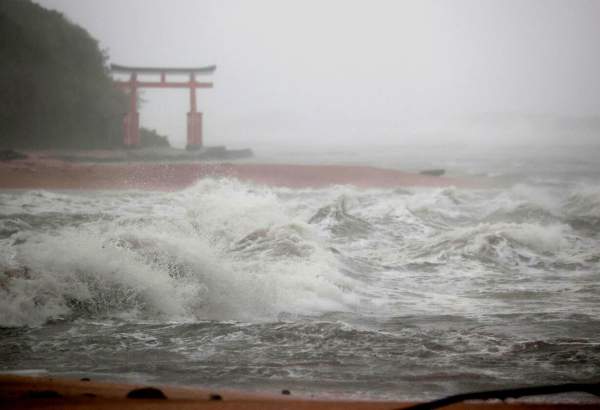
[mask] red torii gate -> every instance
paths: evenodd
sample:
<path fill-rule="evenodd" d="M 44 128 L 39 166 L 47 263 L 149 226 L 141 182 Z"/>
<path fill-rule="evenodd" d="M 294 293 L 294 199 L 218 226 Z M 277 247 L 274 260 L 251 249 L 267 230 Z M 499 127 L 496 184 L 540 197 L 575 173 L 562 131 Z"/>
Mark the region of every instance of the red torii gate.
<path fill-rule="evenodd" d="M 124 136 L 124 146 L 133 147 L 140 145 L 139 120 L 139 113 L 137 109 L 137 88 L 190 88 L 190 111 L 187 115 L 187 149 L 194 149 L 201 148 L 203 143 L 202 128 L 202 112 L 197 112 L 196 97 L 196 88 L 212 88 L 214 84 L 207 82 L 196 82 L 196 74 L 212 74 L 217 66 L 211 66 L 192 68 L 139 67 L 130 67 L 112 64 L 110 69 L 114 72 L 130 74 L 130 79 L 126 81 L 114 80 L 116 86 L 129 93 L 130 99 L 129 112 L 125 115 L 123 124 Z M 137 74 L 160 74 L 160 81 L 138 81 Z M 167 81 L 166 74 L 189 74 L 189 81 Z"/>

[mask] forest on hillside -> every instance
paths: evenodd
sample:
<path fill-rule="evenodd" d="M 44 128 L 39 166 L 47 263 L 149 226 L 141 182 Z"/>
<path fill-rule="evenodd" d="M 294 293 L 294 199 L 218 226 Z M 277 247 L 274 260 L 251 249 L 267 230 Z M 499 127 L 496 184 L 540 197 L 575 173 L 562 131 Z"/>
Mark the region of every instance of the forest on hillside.
<path fill-rule="evenodd" d="M 84 29 L 68 20 L 59 12 L 44 9 L 28 0 L 0 0 L 0 146 L 15 148 L 107 148 L 120 146 L 122 140 L 121 131 L 122 116 L 126 109 L 126 96 L 113 87 L 107 64 L 107 55 L 101 50 L 97 41 Z"/>

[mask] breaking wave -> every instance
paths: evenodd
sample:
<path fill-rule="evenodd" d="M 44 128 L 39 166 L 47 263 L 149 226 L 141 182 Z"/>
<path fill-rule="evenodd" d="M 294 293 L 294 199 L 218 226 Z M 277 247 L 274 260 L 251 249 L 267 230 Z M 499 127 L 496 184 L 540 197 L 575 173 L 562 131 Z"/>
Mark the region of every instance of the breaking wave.
<path fill-rule="evenodd" d="M 188 189 L 177 193 L 115 192 L 73 194 L 44 192 L 2 193 L 0 223 L 0 326 L 24 326 L 84 317 L 186 322 L 209 320 L 269 321 L 337 312 L 396 314 L 399 305 L 410 314 L 428 309 L 445 309 L 472 296 L 471 271 L 480 276 L 526 277 L 531 288 L 547 286 L 534 278 L 541 272 L 560 276 L 596 272 L 600 262 L 597 231 L 600 226 L 600 189 L 581 185 L 568 191 L 519 185 L 509 190 L 424 189 L 396 190 L 359 190 L 349 187 L 315 190 L 272 189 L 225 179 L 207 179 Z M 465 291 L 452 299 L 446 299 L 451 280 Z M 463 314 L 476 315 L 477 305 Z M 398 302 L 403 296 L 412 303 Z M 478 290 L 491 288 L 491 282 Z"/>
<path fill-rule="evenodd" d="M 241 184 L 235 181 L 215 181 L 207 180 L 186 191 L 175 194 L 152 194 L 144 202 L 138 194 L 132 194 L 132 203 L 124 202 L 122 212 L 112 207 L 120 194 L 109 194 L 96 199 L 100 205 L 94 217 L 82 218 L 75 216 L 71 197 L 58 197 L 52 212 L 44 212 L 42 207 L 28 214 L 5 214 L 2 221 L 4 230 L 2 268 L 0 279 L 0 326 L 32 325 L 84 315 L 175 321 L 214 319 L 263 320 L 285 315 L 310 314 L 333 310 L 345 310 L 352 302 L 352 280 L 339 273 L 339 263 L 318 236 L 311 225 L 301 220 L 295 221 L 273 191 Z M 60 213 L 60 221 L 51 222 L 54 213 Z M 46 193 L 31 193 L 33 197 L 46 197 Z"/>

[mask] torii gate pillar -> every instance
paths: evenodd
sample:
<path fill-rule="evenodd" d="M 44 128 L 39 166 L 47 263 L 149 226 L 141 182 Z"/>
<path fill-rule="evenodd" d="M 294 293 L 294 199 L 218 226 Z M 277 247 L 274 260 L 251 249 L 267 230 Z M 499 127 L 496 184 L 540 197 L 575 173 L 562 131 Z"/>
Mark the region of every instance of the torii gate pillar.
<path fill-rule="evenodd" d="M 135 72 L 131 74 L 129 92 L 130 101 L 129 102 L 129 109 L 123 120 L 123 130 L 124 144 L 126 148 L 135 147 L 140 146 L 139 116 L 139 113 L 137 109 L 137 75 Z"/>
<path fill-rule="evenodd" d="M 203 144 L 202 133 L 202 113 L 198 112 L 189 112 L 187 115 L 187 144 L 186 148 L 190 150 L 202 148 Z"/>
<path fill-rule="evenodd" d="M 186 149 L 190 150 L 199 149 L 203 146 L 202 124 L 202 113 L 197 112 L 196 97 L 196 87 L 190 87 L 190 111 L 187 115 L 187 144 Z M 195 84 L 195 77 L 194 73 L 190 73 L 190 84 Z"/>

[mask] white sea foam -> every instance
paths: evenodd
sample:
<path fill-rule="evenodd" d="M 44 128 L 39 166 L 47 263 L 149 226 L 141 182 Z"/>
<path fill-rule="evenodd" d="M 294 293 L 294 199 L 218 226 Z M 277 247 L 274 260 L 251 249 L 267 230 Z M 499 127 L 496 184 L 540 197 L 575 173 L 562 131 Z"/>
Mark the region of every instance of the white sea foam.
<path fill-rule="evenodd" d="M 83 316 L 176 321 L 194 321 L 208 319 L 256 321 L 340 311 L 398 314 L 397 307 L 414 312 L 477 306 L 448 288 L 453 280 L 468 295 L 470 278 L 496 274 L 506 275 L 540 270 L 576 269 L 593 272 L 600 260 L 596 238 L 580 229 L 589 222 L 593 228 L 600 206 L 597 187 L 579 186 L 566 193 L 547 188 L 519 186 L 508 190 L 421 189 L 399 190 L 358 190 L 348 186 L 322 190 L 273 189 L 226 179 L 206 179 L 186 190 L 170 194 L 135 192 L 73 193 L 34 192 L 2 194 L 0 296 L 0 326 L 36 325 L 52 320 Z M 408 305 L 399 299 L 412 292 L 415 296 Z M 425 282 L 430 289 L 419 288 Z"/>
<path fill-rule="evenodd" d="M 183 192 L 143 198 L 134 196 L 122 216 L 109 220 L 100 219 L 82 223 L 75 227 L 56 227 L 43 232 L 21 232 L 3 244 L 11 258 L 4 260 L 0 305 L 1 325 L 8 326 L 39 323 L 81 313 L 155 318 L 161 320 L 236 319 L 254 320 L 273 319 L 282 314 L 309 314 L 332 310 L 345 310 L 352 303 L 351 280 L 339 273 L 338 263 L 306 222 L 295 220 L 273 191 L 231 181 L 206 180 Z M 78 211 L 77 196 L 69 197 L 68 205 L 61 195 L 54 206 L 65 213 Z M 265 243 L 265 250 L 247 238 L 246 248 L 241 249 L 239 242 L 257 230 L 265 234 L 257 238 Z M 97 199 L 96 211 L 101 213 L 116 202 L 113 196 Z M 34 193 L 30 197 L 46 199 L 47 195 Z"/>

